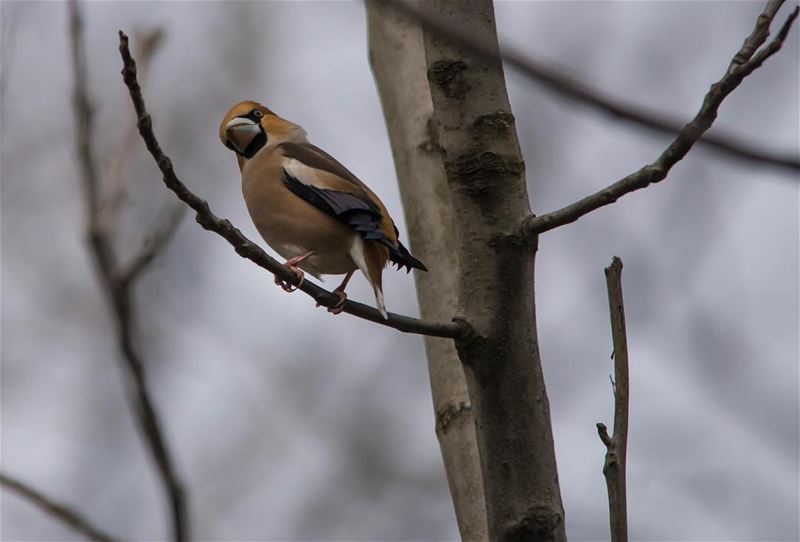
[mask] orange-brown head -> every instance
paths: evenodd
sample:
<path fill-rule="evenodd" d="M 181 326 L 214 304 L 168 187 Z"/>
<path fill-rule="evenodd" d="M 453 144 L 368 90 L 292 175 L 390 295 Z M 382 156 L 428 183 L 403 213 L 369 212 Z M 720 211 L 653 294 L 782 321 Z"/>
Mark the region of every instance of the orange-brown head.
<path fill-rule="evenodd" d="M 242 156 L 249 158 L 267 142 L 267 136 L 262 123 L 266 116 L 275 116 L 273 112 L 264 106 L 254 101 L 243 101 L 230 108 L 223 118 L 219 131 L 220 139 L 225 146 Z"/>
<path fill-rule="evenodd" d="M 222 143 L 242 158 L 249 159 L 269 141 L 279 142 L 290 141 L 305 141 L 305 133 L 302 128 L 278 116 L 268 108 L 254 101 L 244 101 L 236 104 L 226 113 L 220 125 L 219 134 Z"/>

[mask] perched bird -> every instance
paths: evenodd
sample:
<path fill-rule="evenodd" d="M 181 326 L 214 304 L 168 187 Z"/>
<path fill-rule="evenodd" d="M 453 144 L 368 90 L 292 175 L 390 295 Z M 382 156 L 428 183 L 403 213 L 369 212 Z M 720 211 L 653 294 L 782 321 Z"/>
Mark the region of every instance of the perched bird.
<path fill-rule="evenodd" d="M 263 105 L 252 101 L 244 101 L 233 106 L 225 115 L 221 123 L 219 135 L 224 145 L 236 153 L 242 177 L 242 190 L 249 213 L 261 236 L 278 254 L 287 259 L 286 264 L 302 282 L 304 271 L 318 278 L 322 274 L 345 274 L 344 280 L 334 291 L 340 301 L 328 310 L 336 315 L 340 312 L 347 297 L 344 290 L 354 271 L 360 269 L 373 288 L 378 310 L 388 319 L 382 291 L 382 272 L 388 261 L 402 268 L 428 270 L 398 241 L 398 231 L 383 203 L 364 183 L 332 157 L 309 142 L 303 128 L 278 116 Z M 295 288 L 276 277 L 275 282 L 290 293 Z"/>

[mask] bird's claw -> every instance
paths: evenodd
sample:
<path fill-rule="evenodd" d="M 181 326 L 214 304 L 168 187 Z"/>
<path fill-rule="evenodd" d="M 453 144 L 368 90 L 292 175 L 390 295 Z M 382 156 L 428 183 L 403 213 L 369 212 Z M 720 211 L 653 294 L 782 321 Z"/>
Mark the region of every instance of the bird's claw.
<path fill-rule="evenodd" d="M 347 298 L 347 294 L 343 291 L 338 289 L 331 292 L 338 298 L 338 302 L 330 307 L 326 308 L 328 312 L 335 315 L 340 314 L 343 310 L 344 305 Z M 316 307 L 320 307 L 322 305 L 320 303 L 316 303 Z"/>
<path fill-rule="evenodd" d="M 294 285 L 281 279 L 276 275 L 275 276 L 274 282 L 283 289 L 286 293 L 291 293 L 297 290 L 303 284 L 304 280 L 304 272 L 300 269 L 296 267 L 291 265 L 287 265 L 288 269 L 294 273 L 298 280 L 297 285 Z"/>

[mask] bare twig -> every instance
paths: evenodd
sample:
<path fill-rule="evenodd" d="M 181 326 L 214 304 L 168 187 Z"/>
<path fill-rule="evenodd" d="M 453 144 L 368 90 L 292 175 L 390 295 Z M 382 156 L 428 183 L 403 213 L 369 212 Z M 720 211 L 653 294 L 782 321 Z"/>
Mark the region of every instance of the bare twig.
<path fill-rule="evenodd" d="M 0 483 L 8 489 L 16 493 L 38 507 L 47 514 L 89 539 L 98 542 L 113 542 L 117 539 L 94 526 L 79 513 L 67 505 L 57 502 L 29 485 L 6 474 L 0 472 Z"/>
<path fill-rule="evenodd" d="M 150 264 L 161 251 L 170 241 L 174 235 L 186 211 L 186 206 L 178 204 L 173 204 L 156 226 L 150 231 L 144 235 L 139 250 L 134 256 L 129 263 L 125 265 L 119 275 L 121 281 L 127 283 L 134 281 Z"/>
<path fill-rule="evenodd" d="M 539 216 L 532 215 L 523 221 L 518 234 L 524 237 L 536 235 L 575 221 L 594 210 L 617 201 L 620 197 L 666 179 L 669 170 L 686 155 L 692 147 L 711 126 L 717 116 L 718 109 L 723 100 L 750 74 L 780 49 L 800 8 L 796 7 L 789 16 L 777 36 L 757 53 L 753 54 L 765 40 L 771 20 L 783 0 L 770 0 L 764 12 L 759 16 L 757 25 L 753 32 L 746 40 L 742 48 L 734 57 L 724 76 L 710 88 L 698 113 L 680 132 L 676 138 L 655 162 L 648 165 L 595 193 L 561 209 Z"/>
<path fill-rule="evenodd" d="M 146 109 L 140 86 L 137 80 L 136 62 L 131 55 L 126 34 L 120 30 L 120 52 L 123 62 L 122 77 L 129 90 L 138 120 L 137 125 L 141 136 L 162 173 L 162 181 L 181 200 L 196 212 L 196 221 L 204 228 L 216 233 L 228 241 L 239 255 L 246 258 L 285 281 L 295 285 L 322 306 L 330 307 L 338 302 L 337 296 L 307 280 L 298 285 L 297 277 L 286 267 L 270 256 L 257 245 L 248 239 L 226 219 L 221 219 L 212 212 L 207 202 L 193 193 L 176 176 L 170 160 L 163 152 L 152 128 L 152 120 Z M 344 311 L 355 316 L 405 332 L 433 336 L 453 338 L 465 337 L 470 327 L 464 322 L 441 323 L 431 322 L 391 313 L 386 321 L 376 309 L 366 305 L 348 300 L 344 305 Z"/>
<path fill-rule="evenodd" d="M 178 542 L 188 539 L 189 523 L 184 492 L 174 467 L 172 457 L 165 439 L 160 419 L 153 402 L 148 388 L 144 365 L 134 339 L 135 316 L 132 300 L 132 280 L 155 256 L 157 247 L 144 251 L 145 256 L 134 259 L 134 265 L 121 274 L 110 233 L 101 220 L 102 207 L 100 197 L 100 184 L 92 148 L 93 136 L 93 111 L 86 86 L 87 74 L 82 38 L 82 20 L 76 0 L 69 3 L 72 55 L 75 76 L 74 99 L 77 128 L 76 135 L 78 159 L 82 174 L 84 194 L 88 219 L 87 236 L 99 280 L 105 292 L 116 323 L 118 344 L 130 391 L 129 402 L 136 415 L 142 435 L 156 464 L 158 474 L 166 494 L 172 519 L 173 538 Z M 160 242 L 153 243 L 160 249 L 169 238 L 169 228 Z"/>
<path fill-rule="evenodd" d="M 606 427 L 603 423 L 598 423 L 597 428 L 600 439 L 607 448 L 603 470 L 607 485 L 609 504 L 611 538 L 612 542 L 627 542 L 627 531 L 626 482 L 626 460 L 629 400 L 629 379 L 628 356 L 624 309 L 621 281 L 622 261 L 615 255 L 610 266 L 605 269 L 614 349 L 614 357 L 615 377 L 613 383 L 615 402 L 614 427 L 613 436 L 609 436 Z"/>
<path fill-rule="evenodd" d="M 104 199 L 102 223 L 104 227 L 110 230 L 110 237 L 115 232 L 121 209 L 127 198 L 128 169 L 137 134 L 136 119 L 132 113 L 127 115 L 126 125 L 118 149 L 114 154 L 106 177 L 108 181 L 108 196 Z M 136 33 L 138 45 L 138 54 L 141 64 L 141 72 L 142 86 L 146 81 L 150 64 L 165 36 L 163 28 L 157 27 L 152 29 Z"/>
<path fill-rule="evenodd" d="M 614 117 L 660 133 L 674 135 L 681 131 L 683 123 L 668 116 L 630 105 L 627 101 L 616 99 L 575 80 L 553 67 L 529 58 L 524 54 L 507 46 L 503 46 L 500 55 L 503 61 L 524 75 L 563 97 L 596 109 Z M 800 160 L 796 157 L 756 148 L 753 144 L 740 141 L 731 136 L 708 134 L 698 142 L 716 151 L 735 158 L 796 171 L 800 170 Z M 491 45 L 477 40 L 466 32 L 424 12 L 408 2 L 388 0 L 380 0 L 395 9 L 418 21 L 438 34 L 482 58 L 496 58 L 497 52 Z M 773 11 L 765 12 L 771 18 L 775 16 Z"/>

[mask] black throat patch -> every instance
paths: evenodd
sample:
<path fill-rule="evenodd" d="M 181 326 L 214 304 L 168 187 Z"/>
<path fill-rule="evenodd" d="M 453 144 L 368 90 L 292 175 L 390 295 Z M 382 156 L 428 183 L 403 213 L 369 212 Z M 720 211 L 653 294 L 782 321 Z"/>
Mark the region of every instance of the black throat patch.
<path fill-rule="evenodd" d="M 267 135 L 262 131 L 257 135 L 253 139 L 244 151 L 243 156 L 247 159 L 251 159 L 267 142 Z"/>

